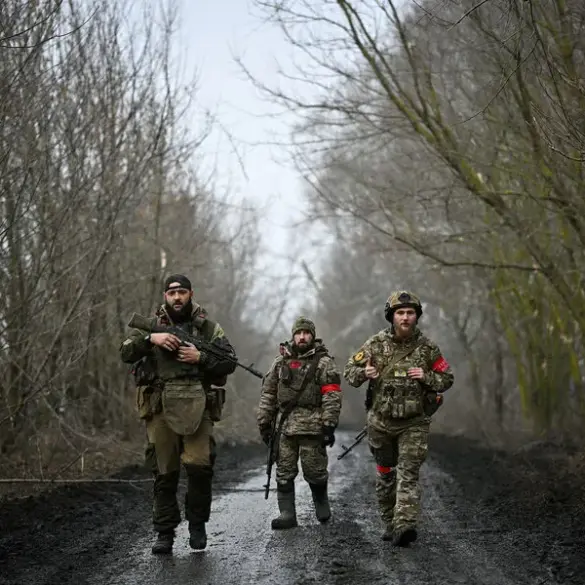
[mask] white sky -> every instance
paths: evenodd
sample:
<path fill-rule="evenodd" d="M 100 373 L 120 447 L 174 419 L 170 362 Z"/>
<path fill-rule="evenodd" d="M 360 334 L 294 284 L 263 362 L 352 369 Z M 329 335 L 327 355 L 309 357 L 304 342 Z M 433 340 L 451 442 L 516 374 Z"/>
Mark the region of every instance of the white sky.
<path fill-rule="evenodd" d="M 217 0 L 213 2 L 196 2 L 192 0 L 182 0 L 184 49 L 190 68 L 197 69 L 199 81 L 198 105 L 217 114 L 220 125 L 204 146 L 210 164 L 215 164 L 218 170 L 220 186 L 229 188 L 235 194 L 253 198 L 261 205 L 271 202 L 265 225 L 266 245 L 274 256 L 286 253 L 288 226 L 294 218 L 298 219 L 298 210 L 301 206 L 301 180 L 287 160 L 286 149 L 266 143 L 285 140 L 293 123 L 293 115 L 282 113 L 276 118 L 267 116 L 280 110 L 268 102 L 245 76 L 233 58 L 239 55 L 250 70 L 267 83 L 277 83 L 276 58 L 285 63 L 289 50 L 279 31 L 268 25 L 264 25 L 251 14 L 252 9 L 248 0 Z"/>

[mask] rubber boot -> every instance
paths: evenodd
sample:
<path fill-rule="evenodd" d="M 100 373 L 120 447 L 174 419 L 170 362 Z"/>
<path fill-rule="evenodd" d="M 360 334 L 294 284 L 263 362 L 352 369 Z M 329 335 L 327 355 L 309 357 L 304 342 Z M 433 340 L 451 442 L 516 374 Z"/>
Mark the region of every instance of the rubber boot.
<path fill-rule="evenodd" d="M 286 483 L 277 485 L 277 498 L 280 514 L 277 518 L 273 519 L 271 525 L 273 530 L 288 529 L 298 526 L 296 516 L 295 499 L 294 482 L 288 482 Z"/>
<path fill-rule="evenodd" d="M 190 533 L 189 543 L 190 547 L 195 550 L 202 550 L 206 548 L 207 542 L 207 537 L 206 532 L 205 523 L 198 523 L 200 524 L 189 525 L 189 535 Z"/>
<path fill-rule="evenodd" d="M 322 523 L 327 522 L 331 517 L 331 512 L 328 498 L 327 487 L 327 481 L 323 484 L 309 484 L 311 489 L 313 501 L 315 506 L 315 511 L 317 519 Z"/>
<path fill-rule="evenodd" d="M 171 554 L 173 546 L 174 540 L 174 531 L 172 532 L 166 532 L 158 533 L 157 539 L 152 548 L 152 554 Z"/>

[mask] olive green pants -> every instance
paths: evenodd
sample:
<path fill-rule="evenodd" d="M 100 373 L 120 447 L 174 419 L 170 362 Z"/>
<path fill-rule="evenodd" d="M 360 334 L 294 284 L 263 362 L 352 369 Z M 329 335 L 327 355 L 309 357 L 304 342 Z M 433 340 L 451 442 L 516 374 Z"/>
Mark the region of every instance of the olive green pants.
<path fill-rule="evenodd" d="M 148 443 L 146 454 L 146 464 L 154 474 L 153 501 L 153 527 L 158 532 L 172 532 L 181 521 L 177 495 L 181 465 L 185 468 L 188 482 L 185 500 L 185 516 L 190 525 L 203 523 L 209 520 L 212 497 L 212 481 L 215 458 L 215 443 L 213 437 L 213 424 L 206 410 L 201 423 L 194 435 L 181 436 L 173 432 L 167 424 L 162 413 L 154 415 L 146 424 Z"/>

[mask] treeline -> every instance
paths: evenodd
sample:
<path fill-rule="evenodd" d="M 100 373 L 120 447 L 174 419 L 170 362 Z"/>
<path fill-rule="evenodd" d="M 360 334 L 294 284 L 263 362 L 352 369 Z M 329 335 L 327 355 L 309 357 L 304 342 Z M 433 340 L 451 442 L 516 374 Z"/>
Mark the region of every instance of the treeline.
<path fill-rule="evenodd" d="M 383 327 L 383 304 L 392 288 L 411 287 L 427 304 L 425 330 L 437 339 L 456 368 L 457 382 L 440 420 L 451 430 L 482 430 L 498 436 L 504 430 L 524 430 L 547 435 L 581 436 L 585 414 L 583 339 L 585 328 L 584 256 L 585 232 L 584 168 L 585 154 L 585 4 L 575 0 L 519 0 L 394 2 L 386 0 L 256 1 L 257 7 L 283 30 L 295 51 L 295 70 L 284 73 L 302 85 L 293 95 L 249 72 L 261 89 L 298 115 L 292 150 L 307 184 L 307 200 L 314 220 L 325 226 L 333 241 L 314 280 L 318 298 L 314 308 L 342 361 L 366 336 Z"/>
<path fill-rule="evenodd" d="M 194 283 L 195 297 L 223 326 L 244 361 L 259 361 L 262 368 L 271 362 L 262 359 L 272 337 L 269 318 L 258 324 L 257 313 L 269 317 L 278 296 L 278 283 L 272 283 L 273 296 L 263 295 L 252 275 L 259 254 L 258 213 L 250 203 L 215 190 L 213 176 L 202 172 L 200 148 L 215 122 L 197 107 L 197 84 L 182 74 L 176 36 L 179 13 L 168 3 L 111 0 L 26 2 L 7 0 L 0 5 L 0 450 L 4 463 L 21 460 L 23 470 L 48 468 L 56 452 L 66 461 L 119 441 L 143 440 L 134 405 L 134 387 L 126 366 L 120 362 L 118 349 L 132 311 L 149 314 L 162 299 L 162 282 L 169 272 L 186 272 Z M 218 434 L 239 439 L 256 434 L 252 409 L 259 394 L 258 380 L 240 371 L 230 383 L 227 420 Z"/>

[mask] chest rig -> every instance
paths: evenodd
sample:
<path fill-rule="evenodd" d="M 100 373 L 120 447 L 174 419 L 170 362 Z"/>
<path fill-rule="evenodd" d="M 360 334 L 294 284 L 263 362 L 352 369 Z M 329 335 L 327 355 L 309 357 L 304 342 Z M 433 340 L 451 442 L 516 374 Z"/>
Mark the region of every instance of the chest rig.
<path fill-rule="evenodd" d="M 158 347 L 154 347 L 153 349 L 157 367 L 158 377 L 164 381 L 183 378 L 200 379 L 202 378 L 201 370 L 197 364 L 182 363 L 176 360 L 176 353 L 167 351 Z M 190 319 L 182 323 L 178 323 L 175 325 L 190 335 L 197 338 L 203 338 L 203 328 L 207 321 L 205 317 L 197 313 Z M 158 324 L 166 326 L 170 324 L 163 314 L 156 317 Z"/>
<path fill-rule="evenodd" d="M 324 354 L 322 353 L 314 353 L 308 356 L 304 357 L 285 356 L 280 366 L 279 371 L 277 395 L 278 404 L 280 409 L 285 408 L 290 402 L 294 400 L 296 406 L 307 408 L 317 408 L 321 406 L 322 398 L 320 386 L 317 381 L 315 364 L 313 367 L 316 373 L 308 373 L 311 379 L 307 381 L 306 386 L 299 395 L 303 381 L 312 364 L 319 361 Z"/>
<path fill-rule="evenodd" d="M 374 409 L 384 415 L 394 419 L 407 419 L 424 414 L 424 400 L 425 392 L 420 381 L 409 378 L 407 374 L 408 369 L 412 367 L 422 367 L 424 360 L 420 350 L 424 343 L 424 339 L 422 336 L 405 347 L 396 343 L 391 338 L 384 342 L 384 354 L 389 357 L 378 364 L 381 372 L 374 389 Z"/>

